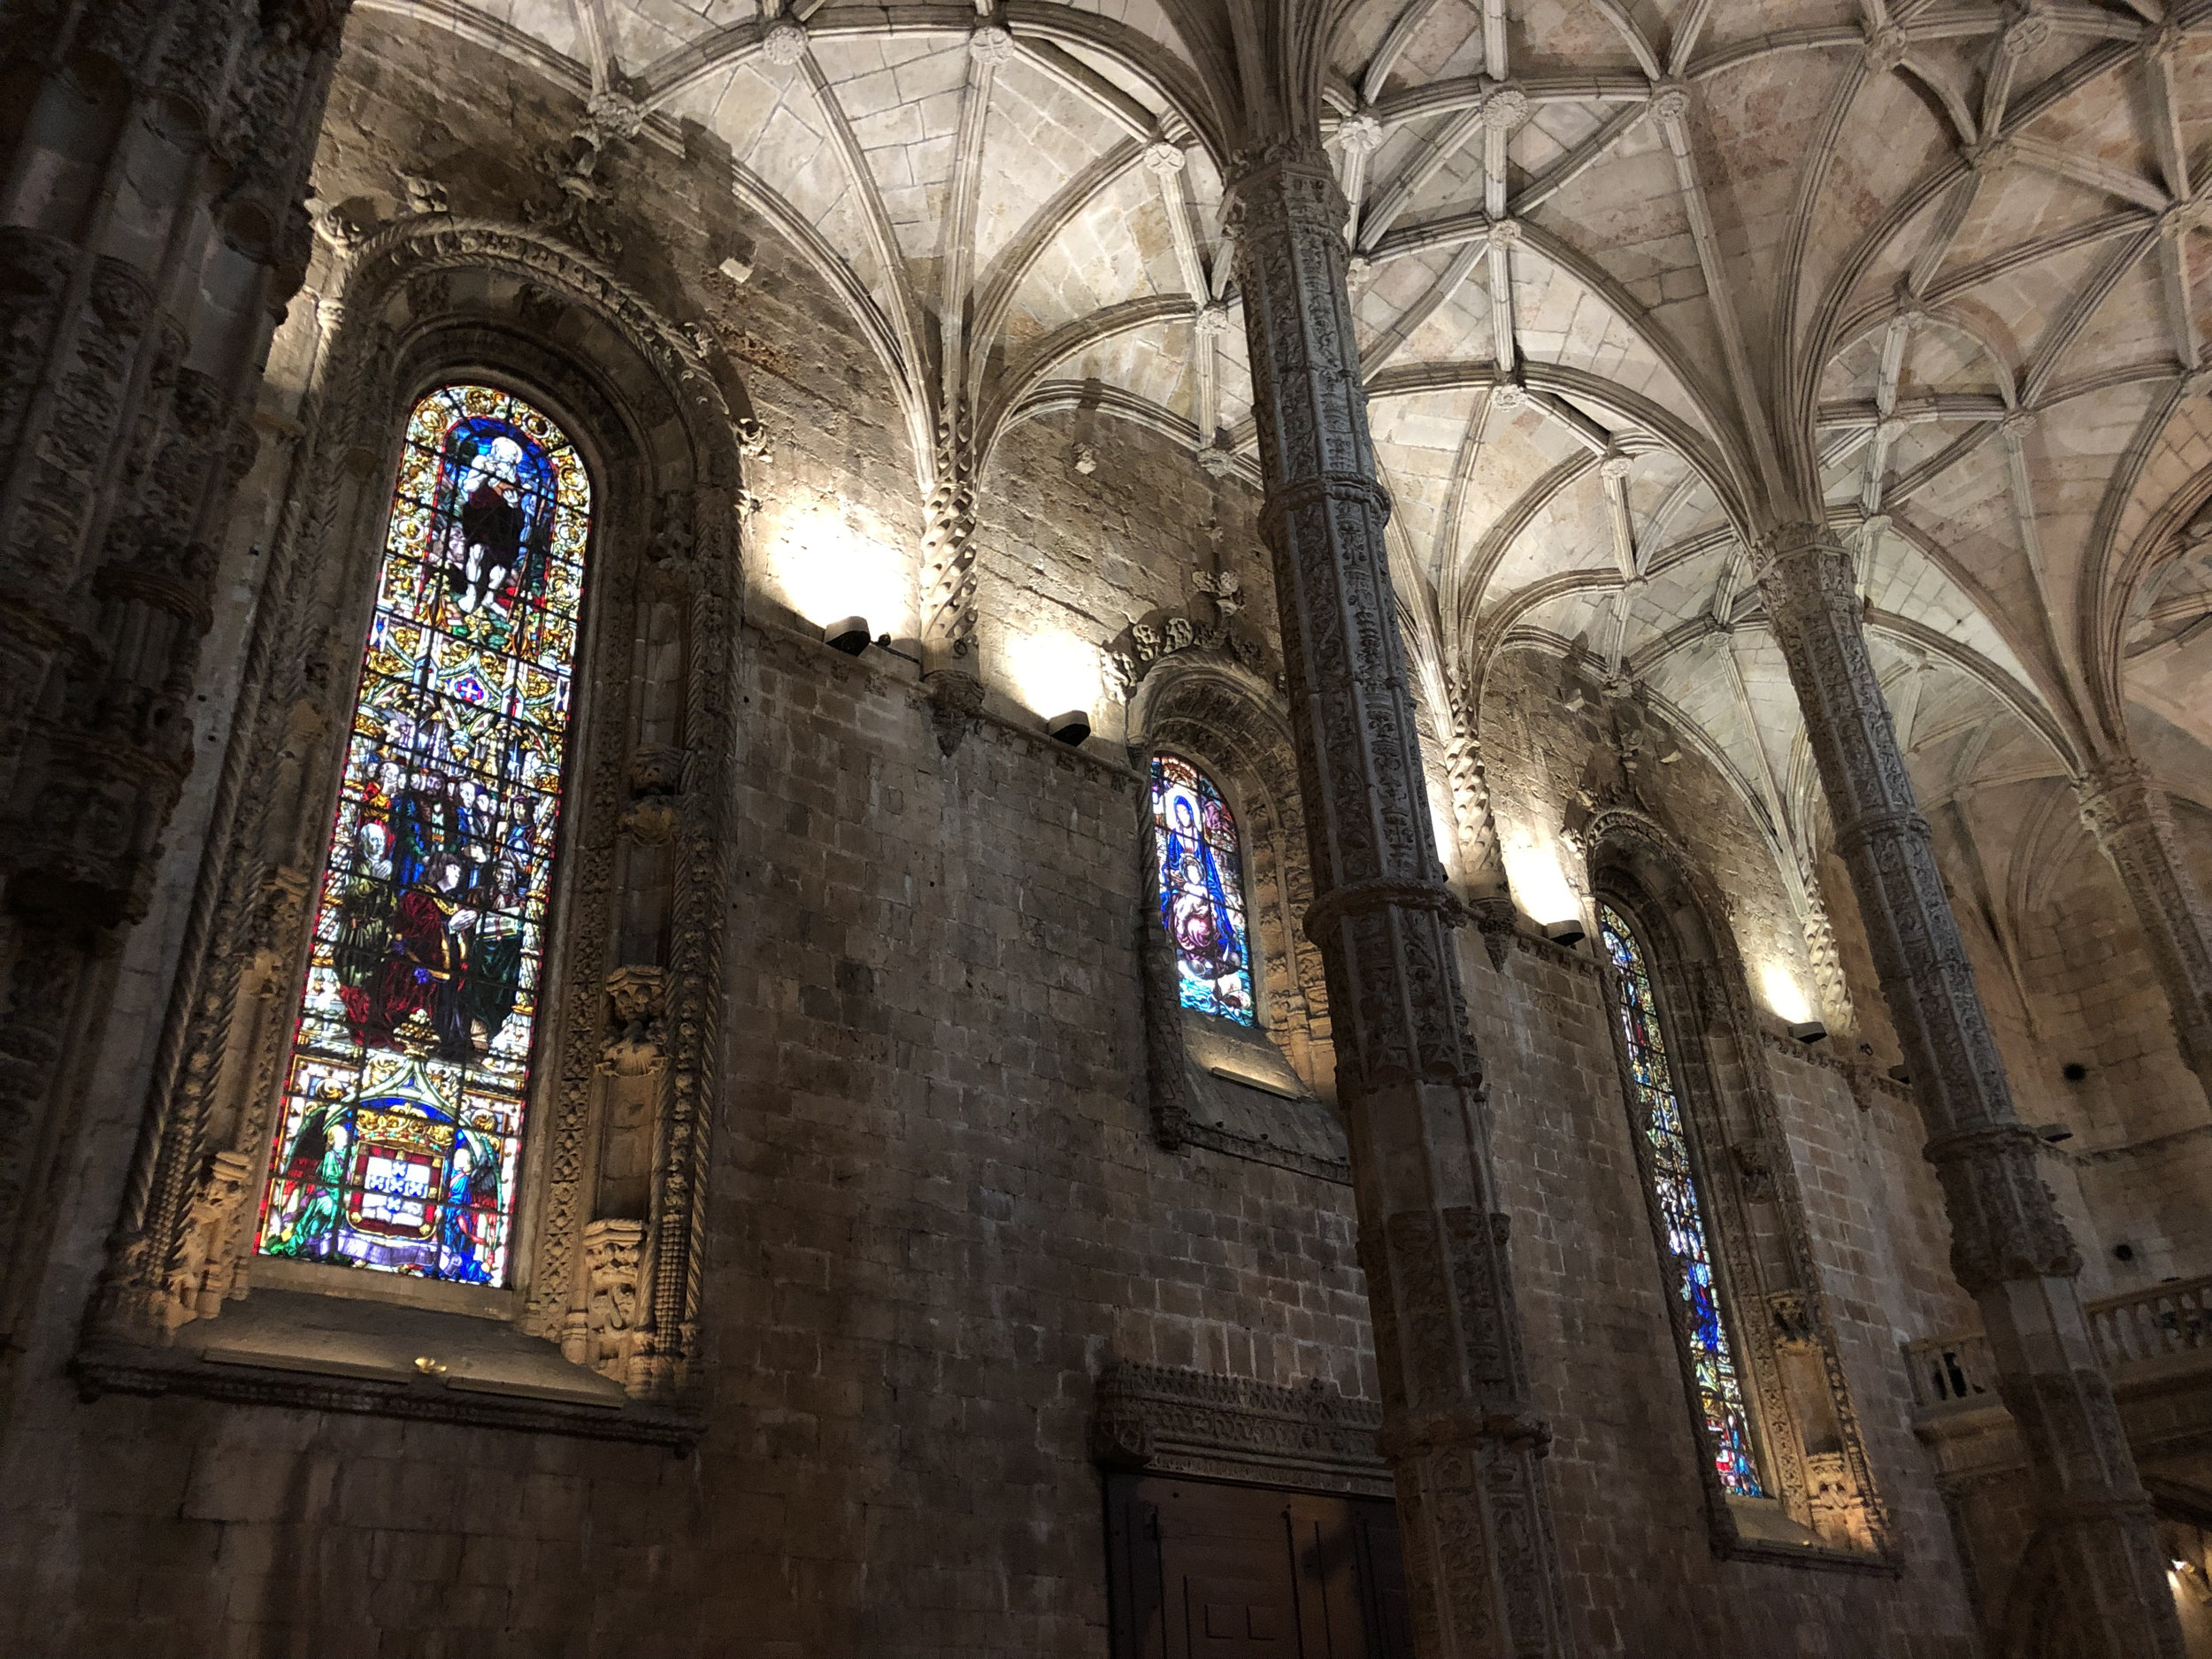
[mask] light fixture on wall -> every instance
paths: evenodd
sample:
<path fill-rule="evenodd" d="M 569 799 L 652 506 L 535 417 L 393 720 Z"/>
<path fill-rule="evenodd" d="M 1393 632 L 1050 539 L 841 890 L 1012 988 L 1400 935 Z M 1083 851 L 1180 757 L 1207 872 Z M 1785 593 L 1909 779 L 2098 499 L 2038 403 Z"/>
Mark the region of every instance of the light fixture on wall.
<path fill-rule="evenodd" d="M 2041 1140 L 2047 1143 L 2055 1144 L 2073 1138 L 2074 1132 L 2062 1122 L 2052 1121 L 2037 1125 L 2035 1132 Z"/>
<path fill-rule="evenodd" d="M 1827 1028 L 1822 1021 L 1816 1019 L 1791 1022 L 1788 1027 L 1789 1034 L 1801 1043 L 1809 1044 L 1821 1041 L 1828 1035 Z"/>
<path fill-rule="evenodd" d="M 1089 715 L 1086 710 L 1075 710 L 1054 717 L 1047 722 L 1047 733 L 1055 740 L 1072 747 L 1079 746 L 1091 734 L 1092 728 Z"/>
<path fill-rule="evenodd" d="M 1544 936 L 1551 941 L 1564 947 L 1571 947 L 1582 941 L 1586 935 L 1586 929 L 1578 918 L 1571 918 L 1545 924 L 1543 927 Z"/>
<path fill-rule="evenodd" d="M 856 658 L 865 650 L 872 640 L 868 620 L 864 616 L 856 615 L 844 618 L 828 625 L 823 629 L 823 640 L 833 649 Z"/>

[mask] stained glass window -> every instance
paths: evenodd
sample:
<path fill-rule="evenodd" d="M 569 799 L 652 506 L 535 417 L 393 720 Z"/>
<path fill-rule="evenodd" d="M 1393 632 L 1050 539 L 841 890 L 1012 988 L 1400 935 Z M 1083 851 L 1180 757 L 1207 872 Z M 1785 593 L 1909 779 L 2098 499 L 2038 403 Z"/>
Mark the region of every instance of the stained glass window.
<path fill-rule="evenodd" d="M 1152 763 L 1151 794 L 1157 852 L 1162 921 L 1174 947 L 1182 1007 L 1251 1025 L 1256 1024 L 1245 904 L 1234 818 L 1211 780 L 1187 760 L 1164 754 Z"/>
<path fill-rule="evenodd" d="M 457 383 L 424 396 L 410 415 L 329 853 L 322 875 L 310 963 L 257 1243 L 263 1255 L 490 1286 L 505 1284 L 536 1016 L 590 507 L 590 480 L 569 439 L 541 412 L 495 387 Z"/>
<path fill-rule="evenodd" d="M 1617 971 L 1621 1017 L 1638 1100 L 1652 1152 L 1652 1176 L 1674 1269 L 1676 1286 L 1687 1313 L 1694 1379 L 1717 1469 L 1728 1492 L 1746 1498 L 1763 1495 L 1752 1452 L 1745 1406 L 1718 1295 L 1708 1236 L 1676 1087 L 1641 947 L 1626 919 L 1611 905 L 1600 902 L 1599 916 L 1603 941 Z"/>

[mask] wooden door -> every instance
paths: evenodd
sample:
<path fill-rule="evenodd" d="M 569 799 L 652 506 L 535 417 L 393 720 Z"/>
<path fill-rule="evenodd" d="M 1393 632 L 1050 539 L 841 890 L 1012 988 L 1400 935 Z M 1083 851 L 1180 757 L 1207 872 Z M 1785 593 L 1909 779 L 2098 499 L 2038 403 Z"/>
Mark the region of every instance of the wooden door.
<path fill-rule="evenodd" d="M 1110 1568 L 1115 1659 L 1412 1659 L 1394 1507 L 1387 1502 L 1207 1482 L 1115 1475 L 1108 1482 Z"/>

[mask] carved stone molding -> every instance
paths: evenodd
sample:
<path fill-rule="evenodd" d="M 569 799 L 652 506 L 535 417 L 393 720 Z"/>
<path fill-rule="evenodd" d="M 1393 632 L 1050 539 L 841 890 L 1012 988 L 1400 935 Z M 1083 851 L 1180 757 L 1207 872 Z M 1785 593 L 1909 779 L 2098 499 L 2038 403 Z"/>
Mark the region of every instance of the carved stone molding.
<path fill-rule="evenodd" d="M 1089 1438 L 1094 1460 L 1110 1468 L 1384 1498 L 1394 1495 L 1390 1471 L 1376 1448 L 1384 1415 L 1379 1403 L 1348 1397 L 1323 1379 L 1287 1386 L 1179 1369 L 1121 1361 L 1110 1367 L 1098 1379 Z"/>

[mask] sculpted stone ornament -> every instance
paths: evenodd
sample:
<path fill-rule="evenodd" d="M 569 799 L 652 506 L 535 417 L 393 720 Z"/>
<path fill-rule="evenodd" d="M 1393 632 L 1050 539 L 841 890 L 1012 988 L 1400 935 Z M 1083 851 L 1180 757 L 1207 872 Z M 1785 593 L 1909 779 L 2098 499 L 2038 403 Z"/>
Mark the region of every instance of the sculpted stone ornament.
<path fill-rule="evenodd" d="M 797 65 L 807 55 L 809 49 L 807 33 L 801 25 L 787 18 L 782 18 L 771 24 L 764 37 L 763 54 L 772 65 L 787 68 Z"/>
<path fill-rule="evenodd" d="M 2089 1341 L 2076 1282 L 2079 1259 L 2039 1172 L 2038 1137 L 2016 1117 L 2002 1066 L 1868 649 L 1851 554 L 1824 525 L 1786 525 L 1754 545 L 1752 565 L 1806 722 L 1807 733 L 1919 1106 L 1953 1231 L 1953 1271 L 1979 1304 L 2003 1396 L 2028 1452 L 2039 1519 L 2034 1549 L 2063 1576 L 2069 1601 L 2088 1612 L 2076 1651 L 2096 1659 L 2178 1659 L 2183 1648 L 2149 1502 L 2138 1478 L 2109 1385 Z"/>
<path fill-rule="evenodd" d="M 925 677 L 933 728 L 941 752 L 949 757 L 956 752 L 984 708 L 985 687 L 978 676 L 956 669 L 935 671 Z"/>
<path fill-rule="evenodd" d="M 565 1358 L 628 1386 L 633 1356 L 640 1337 L 643 1223 L 634 1219 L 603 1219 L 591 1222 L 584 1230 L 582 1255 L 586 1278 L 585 1307 L 572 1313 L 562 1347 Z"/>
<path fill-rule="evenodd" d="M 1386 135 L 1382 122 L 1371 110 L 1363 110 L 1344 119 L 1337 130 L 1338 142 L 1348 157 L 1370 155 L 1380 148 Z"/>
<path fill-rule="evenodd" d="M 970 57 L 979 64 L 994 67 L 1008 62 L 1015 54 L 1014 37 L 1005 27 L 994 24 L 987 24 L 974 29 L 970 35 L 968 47 Z"/>
<path fill-rule="evenodd" d="M 936 479 L 928 500 L 922 546 L 922 641 L 925 662 L 933 668 L 970 657 L 975 623 L 977 497 L 972 434 L 964 409 L 956 408 L 939 421 L 934 457 Z"/>
<path fill-rule="evenodd" d="M 1347 282 L 1346 204 L 1317 135 L 1271 140 L 1233 158 L 1225 201 L 1245 315 L 1265 500 L 1262 526 L 1272 556 L 1316 896 L 1305 923 L 1324 959 L 1335 1034 L 1339 1099 L 1351 1133 L 1361 1236 L 1386 1405 L 1380 1449 L 1392 1467 L 1405 1540 L 1409 1623 L 1422 1655 L 1560 1655 L 1571 1647 L 1540 1461 L 1550 1433 L 1533 1409 L 1486 1146 L 1479 1061 L 1469 1031 L 1449 929 L 1458 906 L 1440 879 L 1385 539 L 1388 502 L 1377 480 Z M 1429 1171 L 1412 1183 L 1385 1171 Z"/>
<path fill-rule="evenodd" d="M 1866 55 L 1869 67 L 1876 73 L 1888 73 L 1901 65 L 1909 54 L 1910 43 L 1903 30 L 1893 24 L 1886 24 L 1870 27 L 1867 34 Z"/>
<path fill-rule="evenodd" d="M 1182 146 L 1163 139 L 1148 143 L 1142 154 L 1142 165 L 1156 175 L 1167 175 L 1182 173 L 1187 165 L 1187 156 Z"/>
<path fill-rule="evenodd" d="M 1482 104 L 1483 124 L 1492 131 L 1510 133 L 1518 128 L 1527 119 L 1531 106 L 1526 94 L 1518 88 L 1509 85 L 1501 85 L 1490 93 Z"/>
<path fill-rule="evenodd" d="M 427 176 L 400 172 L 396 176 L 403 192 L 408 213 L 414 215 L 442 215 L 450 212 L 448 192 L 445 187 Z"/>

